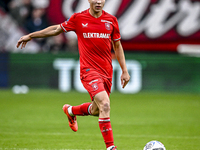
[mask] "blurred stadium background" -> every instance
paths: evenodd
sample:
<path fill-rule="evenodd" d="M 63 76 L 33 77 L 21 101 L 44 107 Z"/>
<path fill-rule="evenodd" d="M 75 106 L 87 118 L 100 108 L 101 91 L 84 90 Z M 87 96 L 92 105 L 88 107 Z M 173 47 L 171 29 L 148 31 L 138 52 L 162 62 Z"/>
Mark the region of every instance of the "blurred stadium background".
<path fill-rule="evenodd" d="M 116 61 L 113 54 L 114 75 L 113 92 L 119 94 L 128 94 L 130 98 L 145 93 L 145 95 L 140 97 L 148 99 L 146 92 L 150 94 L 154 100 L 152 93 L 163 93 L 162 98 L 170 93 L 174 93 L 190 94 L 192 99 L 188 98 L 188 100 L 195 100 L 195 106 L 199 107 L 200 81 L 200 0 L 107 0 L 104 9 L 118 18 L 122 39 L 122 43 L 125 52 L 128 69 L 131 75 L 131 79 L 126 89 L 122 90 L 120 86 L 120 82 L 119 78 L 120 72 L 119 66 Z M 0 100 L 3 108 L 5 102 L 4 98 L 15 97 L 8 92 L 15 88 L 15 93 L 23 92 L 22 87 L 29 88 L 29 93 L 41 90 L 51 90 L 56 90 L 63 94 L 78 92 L 85 93 L 79 79 L 79 70 L 77 40 L 74 33 L 69 33 L 45 39 L 35 39 L 30 42 L 25 49 L 16 49 L 17 40 L 23 35 L 35 31 L 40 30 L 50 25 L 62 23 L 74 13 L 81 11 L 89 7 L 87 0 L 0 0 Z M 169 100 L 179 100 L 181 94 L 176 98 L 172 96 Z M 196 135 L 192 140 L 199 140 L 199 136 Z M 197 126 L 200 126 L 199 122 L 195 122 Z M 5 97 L 5 92 L 9 95 Z M 200 111 L 196 111 L 196 116 Z M 199 119 L 193 115 L 194 119 Z M 175 150 L 175 146 L 171 149 Z M 18 89 L 16 90 L 16 84 Z"/>
<path fill-rule="evenodd" d="M 113 90 L 117 90 L 126 93 L 137 93 L 144 90 L 163 91 L 194 92 L 199 93 L 200 89 L 199 66 L 200 68 L 200 29 L 199 22 L 200 0 L 168 0 L 164 1 L 154 0 L 139 1 L 123 0 L 110 0 L 106 2 L 105 10 L 114 15 L 118 18 L 122 37 L 122 41 L 129 69 L 132 77 L 128 88 L 122 91 L 119 84 L 118 75 L 118 67 L 114 62 L 114 66 L 116 76 L 114 82 Z M 73 89 L 80 91 L 84 91 L 79 81 L 77 73 L 78 59 L 77 41 L 74 33 L 70 33 L 46 39 L 36 39 L 29 43 L 26 49 L 17 49 L 16 44 L 18 40 L 22 35 L 35 31 L 40 30 L 50 25 L 62 23 L 74 13 L 88 8 L 88 1 L 68 0 L 64 1 L 50 0 L 1 0 L 0 5 L 0 34 L 0 88 L 10 88 L 16 85 L 26 85 L 31 88 L 52 88 L 61 90 L 67 92 Z M 66 79 L 65 83 L 61 82 Z M 66 61 L 64 64 L 62 61 Z"/>

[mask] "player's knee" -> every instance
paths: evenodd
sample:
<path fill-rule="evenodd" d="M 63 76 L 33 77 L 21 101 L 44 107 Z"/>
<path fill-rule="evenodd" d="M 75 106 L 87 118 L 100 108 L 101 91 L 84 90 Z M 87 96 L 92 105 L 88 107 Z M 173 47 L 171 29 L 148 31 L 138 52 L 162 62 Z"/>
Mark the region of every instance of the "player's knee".
<path fill-rule="evenodd" d="M 110 112 L 110 103 L 108 102 L 104 102 L 106 103 L 103 103 L 101 108 L 101 112 L 105 112 L 106 113 Z"/>
<path fill-rule="evenodd" d="M 104 92 L 102 92 L 98 94 L 95 96 L 95 102 L 97 103 L 99 111 L 99 114 L 104 114 L 102 115 L 108 116 L 108 115 L 110 111 L 110 101 L 108 95 Z"/>

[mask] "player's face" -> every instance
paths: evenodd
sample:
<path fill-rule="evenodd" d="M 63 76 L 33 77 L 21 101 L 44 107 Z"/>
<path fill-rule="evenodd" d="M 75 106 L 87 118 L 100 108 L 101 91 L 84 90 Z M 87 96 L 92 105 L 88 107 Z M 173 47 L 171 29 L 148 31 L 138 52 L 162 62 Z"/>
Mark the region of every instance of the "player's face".
<path fill-rule="evenodd" d="M 90 4 L 90 9 L 95 13 L 97 13 L 102 12 L 103 6 L 104 8 L 105 0 L 88 0 Z"/>

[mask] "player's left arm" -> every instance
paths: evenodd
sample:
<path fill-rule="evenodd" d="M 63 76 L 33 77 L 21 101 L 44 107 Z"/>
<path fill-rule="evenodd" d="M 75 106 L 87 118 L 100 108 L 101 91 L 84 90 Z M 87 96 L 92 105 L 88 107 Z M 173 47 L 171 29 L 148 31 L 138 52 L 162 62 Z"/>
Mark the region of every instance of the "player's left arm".
<path fill-rule="evenodd" d="M 122 88 L 124 88 L 126 86 L 130 79 L 130 76 L 127 69 L 125 60 L 124 51 L 122 46 L 120 40 L 119 40 L 115 42 L 114 41 L 112 42 L 114 51 L 115 51 L 115 55 L 117 59 L 122 70 L 121 81 Z"/>

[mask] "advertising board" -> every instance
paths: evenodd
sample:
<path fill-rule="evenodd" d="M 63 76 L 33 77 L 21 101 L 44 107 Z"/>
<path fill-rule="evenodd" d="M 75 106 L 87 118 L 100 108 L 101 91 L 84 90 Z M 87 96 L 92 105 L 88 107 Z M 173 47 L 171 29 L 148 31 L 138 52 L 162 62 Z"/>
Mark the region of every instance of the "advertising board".
<path fill-rule="evenodd" d="M 122 43 L 125 50 L 131 50 L 160 51 L 176 52 L 179 45 L 191 44 L 200 45 L 200 24 L 199 26 L 200 18 L 200 0 L 107 0 L 103 9 L 109 13 L 110 13 L 118 18 L 122 39 Z M 51 0 L 47 15 L 49 19 L 53 24 L 57 24 L 63 22 L 70 17 L 73 13 L 83 11 L 89 7 L 88 1 L 82 0 Z"/>
<path fill-rule="evenodd" d="M 121 74 L 121 70 L 117 60 L 113 60 L 113 82 L 112 91 L 117 91 L 123 93 L 127 93 L 134 94 L 143 91 L 155 91 L 192 92 L 200 92 L 200 77 L 199 79 L 200 58 L 196 57 L 184 57 L 180 55 L 171 53 L 170 54 L 156 53 L 147 54 L 143 53 L 126 53 L 126 61 L 127 67 L 131 77 L 130 81 L 127 85 L 126 88 L 122 89 L 120 79 Z M 12 87 L 16 85 L 27 85 L 30 89 L 37 88 L 58 89 L 63 92 L 69 92 L 73 90 L 80 92 L 86 92 L 81 83 L 80 78 L 79 61 L 77 55 L 61 54 L 57 55 L 53 54 L 9 54 L 9 61 L 7 69 L 8 70 L 7 74 L 8 78 L 8 87 Z"/>

